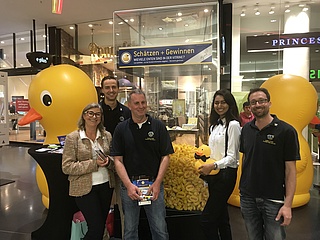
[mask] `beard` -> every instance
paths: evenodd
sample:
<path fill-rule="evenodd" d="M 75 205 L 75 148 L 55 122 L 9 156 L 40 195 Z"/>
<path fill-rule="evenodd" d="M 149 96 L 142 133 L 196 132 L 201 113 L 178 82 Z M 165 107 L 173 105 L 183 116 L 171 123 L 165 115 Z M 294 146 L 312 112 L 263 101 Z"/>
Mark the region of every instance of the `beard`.
<path fill-rule="evenodd" d="M 260 107 L 258 108 L 254 108 L 251 110 L 253 114 L 255 117 L 256 118 L 262 118 L 268 115 L 269 113 L 269 108 L 265 107 Z"/>

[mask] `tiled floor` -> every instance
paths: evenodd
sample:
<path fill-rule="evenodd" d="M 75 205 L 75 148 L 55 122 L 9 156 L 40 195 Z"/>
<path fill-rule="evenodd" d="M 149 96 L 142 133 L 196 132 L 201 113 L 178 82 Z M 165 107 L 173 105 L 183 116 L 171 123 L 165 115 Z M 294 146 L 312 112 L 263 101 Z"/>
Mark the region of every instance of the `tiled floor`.
<path fill-rule="evenodd" d="M 0 240 L 27 240 L 31 239 L 31 232 L 39 228 L 45 220 L 47 212 L 41 202 L 41 197 L 35 179 L 35 172 L 36 162 L 28 155 L 27 151 L 30 146 L 26 145 L 20 146 L 16 143 L 0 148 L 0 178 L 11 179 L 16 182 L 0 187 L 1 196 L 0 209 Z M 287 239 L 292 240 L 320 240 L 320 196 L 318 190 L 311 188 L 311 200 L 307 205 L 293 210 L 293 219 L 291 224 L 287 229 Z M 243 240 L 247 239 L 244 225 L 239 208 L 230 206 L 229 209 L 231 222 L 233 233 L 233 239 L 238 240 Z M 197 229 L 192 230 L 197 231 Z"/>

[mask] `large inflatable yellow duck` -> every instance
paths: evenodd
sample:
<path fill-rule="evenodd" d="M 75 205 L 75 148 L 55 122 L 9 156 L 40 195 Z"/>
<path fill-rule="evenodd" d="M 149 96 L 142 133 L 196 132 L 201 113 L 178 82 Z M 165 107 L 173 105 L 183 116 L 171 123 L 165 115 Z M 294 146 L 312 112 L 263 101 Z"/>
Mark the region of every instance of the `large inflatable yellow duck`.
<path fill-rule="evenodd" d="M 196 163 L 195 161 L 195 166 L 196 170 L 198 170 L 200 166 L 204 165 L 205 164 L 210 164 L 215 162 L 216 160 L 210 158 L 211 152 L 211 150 L 209 146 L 204 144 L 199 147 L 198 148 L 195 154 L 195 159 L 197 159 Z M 219 169 L 215 169 L 217 170 L 212 170 L 209 175 L 214 175 L 218 173 L 219 171 Z"/>
<path fill-rule="evenodd" d="M 87 104 L 98 101 L 95 88 L 90 78 L 83 71 L 76 67 L 69 65 L 63 64 L 61 65 L 53 66 L 43 70 L 37 74 L 30 84 L 28 92 L 28 96 L 30 107 L 31 107 L 27 114 L 17 123 L 20 125 L 25 125 L 37 120 L 41 123 L 46 132 L 46 136 L 44 144 L 52 144 L 59 143 L 58 136 L 63 136 L 77 129 L 77 122 L 83 109 Z M 44 173 L 38 164 L 36 172 L 36 175 L 38 186 L 42 194 L 42 201 L 45 207 L 49 208 L 49 196 L 47 182 Z"/>
<path fill-rule="evenodd" d="M 293 201 L 292 207 L 297 207 L 302 206 L 308 203 L 310 199 L 310 195 L 309 190 L 312 184 L 313 178 L 313 165 L 309 146 L 301 131 L 306 127 L 316 113 L 318 97 L 315 88 L 305 78 L 298 76 L 286 74 L 283 74 L 272 77 L 262 84 L 261 87 L 267 88 L 270 94 L 272 105 L 269 113 L 276 114 L 278 118 L 287 122 L 295 128 L 298 134 L 301 160 L 296 161 L 297 178 L 296 189 Z M 235 188 L 227 203 L 229 203 L 235 206 L 240 206 L 239 190 L 238 190 L 241 171 L 241 159 L 240 162 L 240 166 L 238 170 L 238 176 Z"/>

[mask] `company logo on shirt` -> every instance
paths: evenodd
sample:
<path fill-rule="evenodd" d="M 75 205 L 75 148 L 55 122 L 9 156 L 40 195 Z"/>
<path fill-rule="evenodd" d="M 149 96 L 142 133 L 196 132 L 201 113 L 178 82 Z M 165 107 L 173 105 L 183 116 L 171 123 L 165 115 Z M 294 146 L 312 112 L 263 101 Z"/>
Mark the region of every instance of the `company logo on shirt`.
<path fill-rule="evenodd" d="M 267 137 L 267 139 L 262 142 L 273 145 L 275 145 L 277 144 L 273 141 L 275 136 L 272 134 L 268 134 Z"/>
<path fill-rule="evenodd" d="M 149 141 L 155 141 L 154 134 L 154 132 L 153 131 L 149 131 L 148 133 L 148 137 L 144 140 Z"/>

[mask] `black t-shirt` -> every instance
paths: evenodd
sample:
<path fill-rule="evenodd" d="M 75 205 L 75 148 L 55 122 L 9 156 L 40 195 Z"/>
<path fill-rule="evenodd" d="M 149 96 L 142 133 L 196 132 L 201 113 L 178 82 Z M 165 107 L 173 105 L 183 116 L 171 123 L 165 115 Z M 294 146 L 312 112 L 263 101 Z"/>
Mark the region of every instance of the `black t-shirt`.
<path fill-rule="evenodd" d="M 118 123 L 123 121 L 131 117 L 131 113 L 130 109 L 117 101 L 117 105 L 116 108 L 112 109 L 111 108 L 110 106 L 105 104 L 103 100 L 99 103 L 102 107 L 104 116 L 104 124 L 106 131 L 110 132 L 113 135 L 115 129 Z"/>
<path fill-rule="evenodd" d="M 285 122 L 280 120 L 273 114 L 274 120 L 268 125 L 260 130 L 255 126 L 255 120 L 245 125 L 242 129 L 240 140 L 240 152 L 244 153 L 244 157 L 242 163 L 242 172 L 240 182 L 240 194 L 252 197 L 258 197 L 266 199 L 279 200 L 283 200 L 285 195 L 285 162 L 298 160 L 300 159 L 298 138 L 296 130 L 292 126 Z"/>
<path fill-rule="evenodd" d="M 123 156 L 123 162 L 129 177 L 144 175 L 151 176 L 156 178 L 159 169 L 161 158 L 174 152 L 169 135 L 164 124 L 160 121 L 152 118 L 148 115 L 148 120 L 143 124 L 141 128 L 135 123 L 133 122 L 131 118 L 118 124 L 113 135 L 111 156 Z"/>

